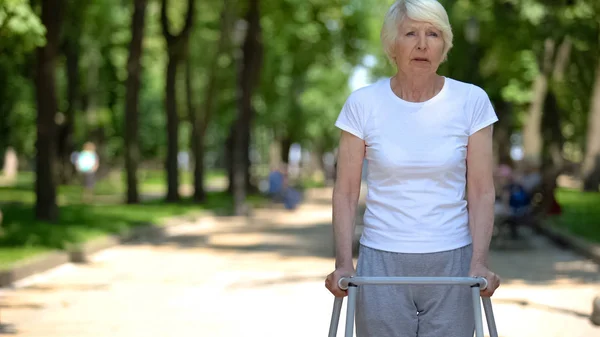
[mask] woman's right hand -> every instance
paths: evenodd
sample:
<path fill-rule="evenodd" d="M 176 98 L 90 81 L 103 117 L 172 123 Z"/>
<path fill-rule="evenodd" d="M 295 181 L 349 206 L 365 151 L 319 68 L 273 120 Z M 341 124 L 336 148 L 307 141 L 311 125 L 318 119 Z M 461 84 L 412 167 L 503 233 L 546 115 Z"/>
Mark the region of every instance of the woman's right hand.
<path fill-rule="evenodd" d="M 339 280 L 343 277 L 351 277 L 355 275 L 355 271 L 353 266 L 349 266 L 347 267 L 338 267 L 335 271 L 328 275 L 325 281 L 325 285 L 328 290 L 336 297 L 343 297 L 347 296 L 347 290 L 342 290 L 339 286 Z"/>

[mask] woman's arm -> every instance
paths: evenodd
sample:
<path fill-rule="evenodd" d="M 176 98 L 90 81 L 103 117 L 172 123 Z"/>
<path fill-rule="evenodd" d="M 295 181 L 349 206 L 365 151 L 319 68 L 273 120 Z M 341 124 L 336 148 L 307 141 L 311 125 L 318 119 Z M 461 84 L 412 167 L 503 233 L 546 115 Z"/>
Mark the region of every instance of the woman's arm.
<path fill-rule="evenodd" d="M 354 223 L 358 199 L 360 194 L 360 189 L 362 169 L 365 149 L 365 144 L 363 140 L 343 130 L 340 142 L 338 157 L 337 177 L 334 188 L 333 195 L 333 227 L 335 239 L 336 251 L 336 266 L 345 266 L 352 265 L 352 242 L 354 234 Z"/>
<path fill-rule="evenodd" d="M 473 242 L 473 255 L 471 263 L 471 276 L 485 277 L 490 284 L 488 288 L 482 294 L 486 296 L 491 296 L 500 283 L 498 276 L 488 270 L 488 252 L 494 224 L 494 213 L 495 191 L 493 179 L 492 126 L 489 126 L 471 135 L 468 142 L 467 157 L 467 194 L 469 213 L 469 224 Z"/>
<path fill-rule="evenodd" d="M 337 176 L 334 188 L 333 197 L 333 227 L 335 242 L 336 259 L 335 266 L 336 270 L 327 277 L 326 282 L 326 286 L 334 295 L 339 297 L 343 296 L 347 293 L 338 288 L 337 282 L 340 278 L 351 276 L 354 272 L 354 267 L 352 255 L 352 246 L 354 234 L 354 223 L 358 200 L 360 193 L 360 189 L 362 169 L 365 151 L 365 142 L 361 139 L 343 130 L 339 146 L 337 166 Z"/>

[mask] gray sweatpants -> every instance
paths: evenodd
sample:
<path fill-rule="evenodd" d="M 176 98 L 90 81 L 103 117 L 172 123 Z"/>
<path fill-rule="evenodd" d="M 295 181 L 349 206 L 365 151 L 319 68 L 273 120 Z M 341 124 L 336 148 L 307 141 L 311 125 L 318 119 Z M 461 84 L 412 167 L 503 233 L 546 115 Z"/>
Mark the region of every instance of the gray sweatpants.
<path fill-rule="evenodd" d="M 356 315 L 356 323 L 357 337 L 474 337 L 474 319 L 471 289 L 467 286 L 429 285 L 365 285 L 358 288 Z M 356 276 L 431 276 L 464 277 L 468 275 L 472 253 L 472 245 L 453 250 L 435 253 L 417 254 L 394 253 L 374 249 L 360 245 Z"/>

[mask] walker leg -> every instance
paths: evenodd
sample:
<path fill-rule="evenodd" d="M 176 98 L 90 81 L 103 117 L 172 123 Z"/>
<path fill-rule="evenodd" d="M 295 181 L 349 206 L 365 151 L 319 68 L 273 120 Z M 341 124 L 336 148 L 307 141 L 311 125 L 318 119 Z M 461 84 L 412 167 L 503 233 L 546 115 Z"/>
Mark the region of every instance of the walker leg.
<path fill-rule="evenodd" d="M 353 335 L 354 324 L 355 316 L 356 298 L 357 292 L 357 286 L 353 285 L 348 286 L 348 298 L 347 309 L 346 322 L 345 337 L 352 337 Z"/>
<path fill-rule="evenodd" d="M 474 313 L 475 325 L 475 337 L 484 337 L 483 328 L 483 324 L 481 308 L 480 297 L 480 286 L 472 286 L 471 289 L 472 293 Z"/>
<path fill-rule="evenodd" d="M 497 326 L 496 328 L 495 320 L 492 308 L 492 305 L 491 298 L 487 297 L 482 297 L 482 300 L 486 318 L 488 326 L 490 337 L 498 337 Z"/>
<path fill-rule="evenodd" d="M 329 332 L 329 337 L 336 337 L 338 328 L 340 315 L 343 302 L 343 297 L 336 297 L 334 300 L 333 310 L 332 315 Z"/>

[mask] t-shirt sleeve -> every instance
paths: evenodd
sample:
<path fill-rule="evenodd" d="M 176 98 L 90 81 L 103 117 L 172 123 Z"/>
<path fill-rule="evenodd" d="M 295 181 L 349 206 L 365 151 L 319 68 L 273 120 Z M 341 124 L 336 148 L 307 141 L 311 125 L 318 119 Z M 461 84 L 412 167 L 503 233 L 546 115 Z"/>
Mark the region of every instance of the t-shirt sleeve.
<path fill-rule="evenodd" d="M 359 103 L 355 95 L 351 94 L 348 98 L 343 106 L 339 115 L 335 123 L 335 126 L 354 135 L 359 138 L 364 140 L 366 135 L 365 134 L 366 113 L 362 107 Z"/>
<path fill-rule="evenodd" d="M 471 94 L 469 98 L 470 101 L 468 106 L 472 107 L 469 110 L 471 114 L 470 115 L 469 136 L 486 127 L 493 124 L 498 121 L 498 119 L 487 93 L 479 87 L 473 86 L 471 90 Z"/>

